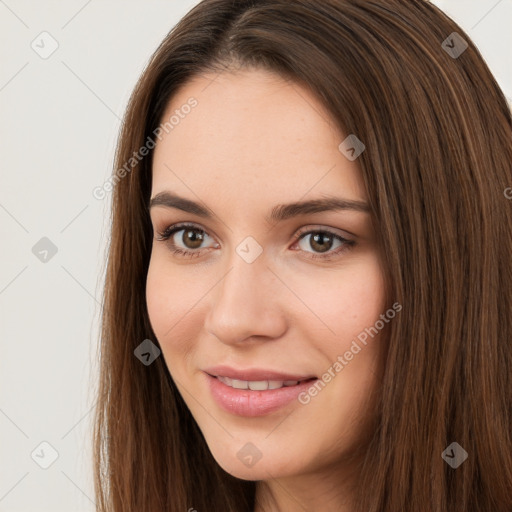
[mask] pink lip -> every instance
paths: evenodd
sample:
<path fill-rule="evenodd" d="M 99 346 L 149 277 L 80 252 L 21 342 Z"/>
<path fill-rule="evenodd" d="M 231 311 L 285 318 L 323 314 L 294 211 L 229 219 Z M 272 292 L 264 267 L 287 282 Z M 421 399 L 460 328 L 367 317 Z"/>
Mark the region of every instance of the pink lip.
<path fill-rule="evenodd" d="M 300 382 L 296 385 L 283 387 L 278 389 L 259 391 L 235 389 L 223 383 L 217 378 L 205 373 L 208 385 L 213 398 L 218 405 L 224 410 L 232 414 L 240 416 L 251 417 L 262 416 L 278 410 L 287 405 L 296 400 L 299 394 L 306 391 L 315 381 L 311 380 Z M 284 379 L 287 380 L 299 380 L 297 379 Z M 257 380 L 268 380 L 266 379 L 254 379 Z"/>
<path fill-rule="evenodd" d="M 310 375 L 287 374 L 275 371 L 264 369 L 257 369 L 257 368 L 242 370 L 238 370 L 225 365 L 220 365 L 203 369 L 204 372 L 214 377 L 219 376 L 228 377 L 234 379 L 248 381 L 261 381 L 265 380 L 290 381 L 298 381 L 307 380 L 312 378 L 316 378 L 316 376 L 309 374 Z"/>

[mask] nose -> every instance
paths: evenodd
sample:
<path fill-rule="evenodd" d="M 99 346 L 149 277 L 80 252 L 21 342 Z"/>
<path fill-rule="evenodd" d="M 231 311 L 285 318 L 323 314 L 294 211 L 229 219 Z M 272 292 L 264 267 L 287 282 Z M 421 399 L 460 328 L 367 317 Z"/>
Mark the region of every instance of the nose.
<path fill-rule="evenodd" d="M 230 260 L 229 270 L 225 276 L 209 295 L 210 299 L 210 306 L 205 321 L 205 329 L 224 343 L 232 345 L 243 344 L 256 339 L 261 341 L 278 338 L 286 331 L 285 311 L 280 297 L 286 299 L 283 285 L 268 267 L 265 258 L 261 256 L 252 263 L 248 263 L 235 254 Z"/>

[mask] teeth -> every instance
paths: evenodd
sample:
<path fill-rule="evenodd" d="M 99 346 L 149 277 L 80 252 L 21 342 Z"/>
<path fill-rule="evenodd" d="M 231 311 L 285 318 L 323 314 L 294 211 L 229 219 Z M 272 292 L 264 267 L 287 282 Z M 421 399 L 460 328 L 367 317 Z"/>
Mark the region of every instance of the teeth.
<path fill-rule="evenodd" d="M 268 381 L 250 381 L 248 384 L 250 390 L 256 390 L 260 391 L 269 389 L 268 388 Z"/>
<path fill-rule="evenodd" d="M 240 380 L 234 379 L 232 379 L 232 383 L 231 386 L 236 389 L 248 389 L 248 383 L 249 382 Z"/>
<path fill-rule="evenodd" d="M 272 381 L 274 380 L 266 381 L 245 381 L 236 379 L 232 379 L 228 377 L 217 376 L 218 380 L 231 387 L 237 389 L 246 390 L 244 389 L 256 390 L 260 391 L 270 389 L 270 390 L 275 389 L 297 385 L 299 381 Z"/>

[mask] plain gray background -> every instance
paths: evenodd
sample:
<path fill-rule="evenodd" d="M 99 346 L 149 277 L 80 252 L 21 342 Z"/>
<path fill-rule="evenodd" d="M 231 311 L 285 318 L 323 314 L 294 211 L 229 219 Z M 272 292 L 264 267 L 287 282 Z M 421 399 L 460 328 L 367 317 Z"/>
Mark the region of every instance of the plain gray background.
<path fill-rule="evenodd" d="M 0 222 L 2 241 L 2 264 L 0 270 L 1 351 L 0 377 L 0 512 L 63 512 L 94 511 L 90 442 L 91 412 L 95 402 L 96 353 L 110 198 L 99 200 L 92 196 L 93 187 L 101 186 L 111 173 L 115 142 L 126 103 L 138 77 L 151 54 L 170 29 L 198 1 L 188 0 L 149 1 L 93 0 L 54 1 L 0 0 L 1 66 L 0 73 L 0 125 L 1 157 Z M 508 98 L 512 99 L 512 0 L 439 0 L 434 2 L 459 23 L 476 43 Z M 55 52 L 44 59 L 54 44 L 59 44 Z"/>

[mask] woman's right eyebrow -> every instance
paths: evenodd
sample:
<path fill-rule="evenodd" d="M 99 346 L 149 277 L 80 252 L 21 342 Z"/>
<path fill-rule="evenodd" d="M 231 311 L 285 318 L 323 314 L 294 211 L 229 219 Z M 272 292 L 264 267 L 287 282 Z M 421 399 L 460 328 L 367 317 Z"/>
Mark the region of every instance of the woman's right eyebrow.
<path fill-rule="evenodd" d="M 365 201 L 328 196 L 321 198 L 298 202 L 277 205 L 273 207 L 270 213 L 266 218 L 266 222 L 273 223 L 302 215 L 330 211 L 349 210 L 367 213 L 369 212 L 369 206 Z M 149 209 L 155 206 L 162 206 L 168 208 L 174 208 L 206 218 L 213 218 L 214 214 L 209 208 L 200 204 L 167 191 L 163 191 L 154 196 L 150 201 Z"/>
<path fill-rule="evenodd" d="M 213 218 L 214 215 L 212 211 L 206 207 L 199 204 L 191 200 L 179 196 L 167 191 L 163 191 L 154 196 L 150 201 L 149 210 L 155 206 L 162 206 L 168 208 L 174 208 L 206 218 Z"/>

